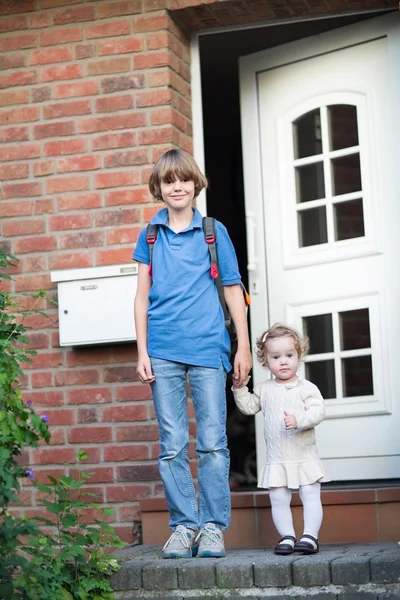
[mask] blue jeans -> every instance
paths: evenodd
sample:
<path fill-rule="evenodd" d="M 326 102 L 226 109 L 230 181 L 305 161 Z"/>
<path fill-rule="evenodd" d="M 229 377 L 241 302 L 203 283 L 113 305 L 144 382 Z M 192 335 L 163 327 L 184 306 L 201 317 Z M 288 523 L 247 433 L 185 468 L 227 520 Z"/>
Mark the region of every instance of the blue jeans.
<path fill-rule="evenodd" d="M 159 457 L 159 468 L 170 513 L 170 527 L 174 530 L 179 524 L 196 530 L 211 522 L 224 531 L 229 525 L 230 519 L 229 459 L 226 431 L 226 371 L 222 365 L 217 369 L 193 366 L 155 358 L 151 358 L 152 370 L 156 380 L 151 384 L 154 404 L 159 426 L 161 450 Z M 187 409 L 187 378 L 191 387 L 197 427 L 197 440 L 196 451 L 199 458 L 198 472 L 199 500 L 198 504 L 188 458 L 189 436 Z"/>

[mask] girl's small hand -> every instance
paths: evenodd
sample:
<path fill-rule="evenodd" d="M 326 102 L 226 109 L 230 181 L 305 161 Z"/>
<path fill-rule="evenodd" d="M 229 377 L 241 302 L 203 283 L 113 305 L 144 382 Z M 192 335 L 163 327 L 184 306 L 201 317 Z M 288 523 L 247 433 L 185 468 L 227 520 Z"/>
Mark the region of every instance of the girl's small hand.
<path fill-rule="evenodd" d="M 284 417 L 285 429 L 288 430 L 296 429 L 297 427 L 297 421 L 295 415 L 290 414 L 285 411 L 284 412 Z"/>

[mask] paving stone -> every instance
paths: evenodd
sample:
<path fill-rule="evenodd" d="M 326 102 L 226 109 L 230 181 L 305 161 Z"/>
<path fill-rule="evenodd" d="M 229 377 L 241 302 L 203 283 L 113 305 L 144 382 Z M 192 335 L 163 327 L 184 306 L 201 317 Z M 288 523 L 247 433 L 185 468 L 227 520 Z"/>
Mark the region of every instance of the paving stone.
<path fill-rule="evenodd" d="M 142 587 L 142 566 L 135 561 L 128 561 L 121 564 L 120 570 L 112 575 L 110 579 L 112 587 L 116 591 L 138 589 Z"/>
<path fill-rule="evenodd" d="M 347 592 L 343 592 L 338 595 L 338 600 L 378 600 L 378 596 L 374 593 L 370 593 L 365 591 L 351 591 Z"/>
<path fill-rule="evenodd" d="M 230 556 L 222 561 L 219 561 L 216 565 L 216 583 L 219 588 L 252 588 L 254 579 L 253 576 L 253 566 L 254 562 L 253 557 L 243 556 Z"/>
<path fill-rule="evenodd" d="M 215 561 L 211 559 L 193 559 L 184 562 L 187 564 L 178 569 L 178 578 L 179 588 L 188 589 L 204 589 L 216 587 Z"/>
<path fill-rule="evenodd" d="M 400 582 L 400 550 L 393 552 L 385 552 L 371 560 L 371 581 L 378 583 L 396 583 Z"/>
<path fill-rule="evenodd" d="M 312 555 L 293 562 L 293 584 L 296 586 L 305 586 L 303 587 L 328 585 L 331 583 L 330 560 L 332 559 L 332 555 L 324 554 L 318 554 L 316 555 Z"/>
<path fill-rule="evenodd" d="M 360 584 L 370 582 L 370 562 L 368 557 L 356 555 L 348 553 L 342 558 L 331 561 L 331 569 L 332 583 L 345 585 L 350 584 Z"/>
<path fill-rule="evenodd" d="M 161 560 L 163 561 L 155 561 L 144 566 L 143 565 L 142 574 L 143 588 L 149 590 L 163 590 L 174 589 L 178 587 L 178 574 L 177 561 Z"/>
<path fill-rule="evenodd" d="M 257 587 L 284 587 L 292 585 L 292 564 L 299 558 L 294 555 L 292 556 L 285 556 L 268 555 L 261 561 L 255 562 L 253 569 L 254 569 L 254 585 Z"/>

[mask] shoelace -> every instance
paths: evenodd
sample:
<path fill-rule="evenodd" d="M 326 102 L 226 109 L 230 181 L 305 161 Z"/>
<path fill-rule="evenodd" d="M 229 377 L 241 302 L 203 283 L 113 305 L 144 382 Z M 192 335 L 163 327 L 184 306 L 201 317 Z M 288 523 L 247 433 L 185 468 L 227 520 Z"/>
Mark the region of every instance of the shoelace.
<path fill-rule="evenodd" d="M 183 547 L 187 548 L 191 548 L 191 538 L 187 536 L 185 530 L 181 529 L 178 527 L 166 543 L 163 548 L 163 550 L 167 548 L 168 546 L 174 542 L 178 542 L 179 541 L 182 545 Z"/>
<path fill-rule="evenodd" d="M 201 530 L 196 538 L 196 542 L 198 542 L 202 536 L 206 536 L 206 545 L 212 544 L 216 544 L 220 543 L 220 532 L 217 530 L 206 528 L 205 528 Z"/>

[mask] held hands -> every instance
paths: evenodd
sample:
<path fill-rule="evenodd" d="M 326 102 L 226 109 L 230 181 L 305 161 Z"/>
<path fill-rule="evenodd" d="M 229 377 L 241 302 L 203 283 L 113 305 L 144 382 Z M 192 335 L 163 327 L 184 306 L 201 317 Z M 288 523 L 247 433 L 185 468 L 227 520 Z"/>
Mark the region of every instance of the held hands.
<path fill-rule="evenodd" d="M 251 353 L 249 348 L 240 349 L 240 347 L 235 356 L 234 362 L 233 385 L 236 388 L 240 388 L 247 384 L 249 380 L 249 373 L 252 366 L 252 358 Z"/>
<path fill-rule="evenodd" d="M 284 412 L 284 417 L 285 429 L 288 430 L 296 429 L 298 425 L 297 426 L 297 421 L 295 415 L 289 414 L 285 411 Z"/>
<path fill-rule="evenodd" d="M 148 355 L 138 358 L 137 369 L 137 373 L 141 382 L 144 383 L 151 383 L 156 379 L 152 372 L 150 359 Z"/>

